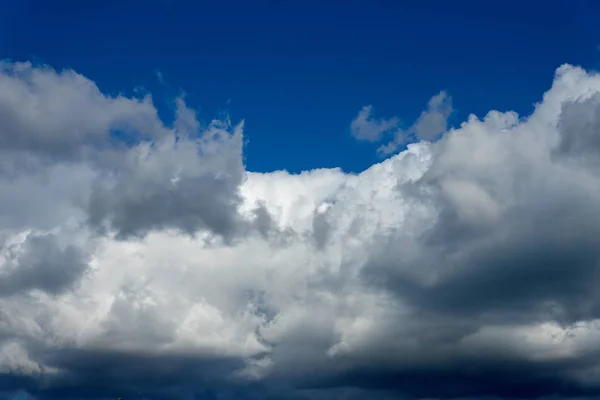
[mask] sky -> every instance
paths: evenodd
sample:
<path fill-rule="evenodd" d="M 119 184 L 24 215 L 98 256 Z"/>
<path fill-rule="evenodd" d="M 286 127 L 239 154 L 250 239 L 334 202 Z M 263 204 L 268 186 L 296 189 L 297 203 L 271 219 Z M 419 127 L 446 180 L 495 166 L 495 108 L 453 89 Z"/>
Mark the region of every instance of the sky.
<path fill-rule="evenodd" d="M 590 0 L 530 2 L 431 1 L 421 5 L 390 1 L 196 1 L 174 0 L 68 1 L 0 0 L 0 400 L 156 399 L 160 400 L 265 399 L 317 400 L 458 399 L 591 399 L 600 397 L 600 75 L 600 4 Z"/>
<path fill-rule="evenodd" d="M 600 29 L 596 22 L 600 7 L 594 0 L 480 2 L 475 0 L 412 2 L 391 1 L 241 0 L 127 0 L 83 1 L 4 0 L 0 17 L 0 57 L 20 61 L 28 60 L 46 64 L 58 69 L 71 68 L 93 80 L 105 94 L 132 93 L 135 88 L 144 88 L 152 93 L 162 119 L 171 120 L 174 107 L 173 98 L 183 92 L 190 107 L 201 111 L 199 118 L 206 123 L 226 111 L 235 121 L 246 120 L 246 164 L 250 170 L 264 172 L 284 169 L 294 173 L 321 167 L 339 167 L 348 172 L 360 172 L 379 160 L 374 151 L 378 146 L 355 142 L 348 134 L 348 122 L 364 105 L 372 105 L 378 116 L 400 118 L 405 129 L 416 119 L 431 97 L 445 89 L 454 99 L 455 111 L 450 122 L 457 126 L 472 113 L 482 117 L 491 109 L 529 114 L 551 80 L 555 69 L 564 62 L 594 68 L 600 67 Z M 160 73 L 166 85 L 161 85 L 156 72 Z"/>

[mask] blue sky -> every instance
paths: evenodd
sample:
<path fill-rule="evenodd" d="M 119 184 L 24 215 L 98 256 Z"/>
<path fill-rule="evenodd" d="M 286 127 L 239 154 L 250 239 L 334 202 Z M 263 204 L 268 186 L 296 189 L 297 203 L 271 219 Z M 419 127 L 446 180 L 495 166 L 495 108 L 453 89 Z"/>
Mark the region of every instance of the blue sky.
<path fill-rule="evenodd" d="M 471 112 L 481 117 L 490 109 L 513 110 L 525 116 L 548 88 L 556 67 L 566 62 L 594 69 L 599 65 L 600 24 L 592 17 L 600 11 L 600 3 L 592 0 L 481 2 L 472 0 L 413 2 L 389 1 L 308 1 L 226 0 L 218 1 L 156 0 L 82 1 L 2 0 L 0 19 L 0 57 L 16 61 L 35 60 L 60 68 L 70 67 L 95 81 L 104 92 L 115 93 L 141 86 L 150 91 L 164 120 L 172 118 L 173 98 L 184 90 L 189 105 L 200 110 L 200 117 L 204 122 L 227 110 L 234 120 L 245 119 L 248 144 L 245 150 L 247 169 L 258 171 L 285 169 L 295 172 L 320 167 L 340 167 L 347 171 L 360 171 L 377 161 L 374 144 L 357 142 L 349 134 L 349 123 L 363 105 L 372 104 L 378 117 L 399 117 L 407 127 L 419 114 L 431 96 L 444 89 L 452 96 L 455 111 L 449 122 L 456 126 Z M 155 71 L 161 72 L 167 85 L 160 84 Z"/>

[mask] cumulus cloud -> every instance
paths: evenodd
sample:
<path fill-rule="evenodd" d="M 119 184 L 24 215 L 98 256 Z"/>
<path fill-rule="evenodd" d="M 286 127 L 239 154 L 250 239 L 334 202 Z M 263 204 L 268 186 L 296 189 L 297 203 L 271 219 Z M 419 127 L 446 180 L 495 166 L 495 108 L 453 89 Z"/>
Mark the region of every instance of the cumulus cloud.
<path fill-rule="evenodd" d="M 108 97 L 88 79 L 70 71 L 55 72 L 50 67 L 4 63 L 0 78 L 0 134 L 2 157 L 0 172 L 0 386 L 2 395 L 26 393 L 38 399 L 125 398 L 337 399 L 594 397 L 600 395 L 600 295 L 600 185 L 597 158 L 600 123 L 600 76 L 570 65 L 560 67 L 551 86 L 530 116 L 492 110 L 481 119 L 472 115 L 455 130 L 445 125 L 453 106 L 444 91 L 433 98 L 420 118 L 390 146 L 395 149 L 410 133 L 415 141 L 405 150 L 358 174 L 346 174 L 339 169 L 318 169 L 297 174 L 249 172 L 243 165 L 243 126 L 223 119 L 202 127 L 181 98 L 171 127 L 159 120 L 150 98 Z M 397 120 L 374 120 L 366 107 L 354 134 L 370 141 L 397 126 Z"/>
<path fill-rule="evenodd" d="M 111 132 L 118 131 L 154 138 L 164 135 L 167 131 L 157 118 L 157 113 L 151 102 L 151 98 L 133 99 L 122 96 L 112 97 L 103 95 L 93 82 L 71 70 L 58 72 L 46 67 L 34 67 L 29 63 L 13 63 L 1 62 L 0 67 L 0 117 L 2 121 L 2 129 L 0 135 L 0 149 L 2 149 L 2 169 L 21 169 L 21 163 L 14 164 L 19 158 L 24 157 L 29 161 L 29 156 L 36 154 L 36 161 L 77 160 L 86 157 L 93 146 L 105 146 Z"/>
<path fill-rule="evenodd" d="M 234 234 L 237 226 L 237 205 L 241 202 L 237 190 L 244 176 L 244 169 L 241 156 L 242 138 L 242 125 L 237 126 L 230 134 L 228 126 L 214 121 L 199 138 L 178 140 L 172 137 L 165 140 L 140 145 L 122 157 L 120 164 L 99 175 L 93 187 L 87 209 L 92 225 L 105 226 L 116 231 L 118 236 L 124 237 L 143 234 L 155 229 L 176 228 L 191 235 L 202 228 L 209 228 L 212 232 L 227 236 Z"/>
<path fill-rule="evenodd" d="M 28 291 L 34 289 L 42 290 L 50 294 L 59 294 L 78 280 L 88 267 L 83 251 L 78 247 L 69 245 L 62 248 L 57 242 L 56 235 L 36 235 L 28 234 L 21 243 L 9 243 L 3 245 L 2 277 L 0 281 L 0 296 L 7 296 Z"/>

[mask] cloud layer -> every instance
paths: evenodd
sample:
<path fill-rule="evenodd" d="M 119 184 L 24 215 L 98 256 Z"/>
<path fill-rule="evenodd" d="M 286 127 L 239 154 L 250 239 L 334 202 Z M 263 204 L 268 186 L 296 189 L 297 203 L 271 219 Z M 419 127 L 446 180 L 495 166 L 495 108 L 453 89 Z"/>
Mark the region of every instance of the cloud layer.
<path fill-rule="evenodd" d="M 109 97 L 100 92 L 92 81 L 76 73 L 23 63 L 3 63 L 0 77 L 0 389 L 6 397 L 20 389 L 39 399 L 123 398 L 190 399 L 340 399 L 589 397 L 600 395 L 600 194 L 600 76 L 569 65 L 560 66 L 551 87 L 529 117 L 491 110 L 482 120 L 474 116 L 448 132 L 446 120 L 453 107 L 446 92 L 433 97 L 422 116 L 405 132 L 398 132 L 389 149 L 414 139 L 407 149 L 355 176 L 336 169 L 319 169 L 292 176 L 284 171 L 263 174 L 246 171 L 243 162 L 243 125 L 224 120 L 200 127 L 194 112 L 178 99 L 176 120 L 170 127 L 159 120 L 151 98 Z M 354 136 L 371 141 L 397 126 L 397 119 L 372 122 L 368 106 L 353 124 Z"/>

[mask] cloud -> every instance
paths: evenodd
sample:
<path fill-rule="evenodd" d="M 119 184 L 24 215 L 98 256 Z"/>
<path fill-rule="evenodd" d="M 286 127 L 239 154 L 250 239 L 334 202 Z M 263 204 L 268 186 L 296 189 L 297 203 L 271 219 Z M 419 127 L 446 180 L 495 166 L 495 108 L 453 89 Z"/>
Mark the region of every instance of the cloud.
<path fill-rule="evenodd" d="M 452 111 L 452 105 L 451 98 L 443 91 L 429 99 L 427 110 L 422 112 L 420 116 L 414 124 L 412 128 L 416 136 L 420 139 L 429 141 L 442 134 L 447 130 L 447 120 Z"/>
<path fill-rule="evenodd" d="M 388 119 L 377 119 L 372 117 L 373 107 L 369 105 L 362 108 L 351 124 L 351 133 L 358 140 L 373 142 L 379 142 L 386 133 L 393 133 L 393 139 L 378 147 L 377 152 L 382 156 L 388 156 L 407 144 L 412 142 L 429 141 L 435 140 L 448 130 L 448 119 L 453 110 L 451 97 L 444 90 L 430 98 L 426 109 L 422 112 L 417 120 L 407 129 L 399 128 L 400 120 L 395 117 Z M 497 118 L 493 110 L 489 118 Z M 511 118 L 513 114 L 507 113 L 505 118 Z"/>
<path fill-rule="evenodd" d="M 164 76 L 160 70 L 156 69 L 154 72 L 159 83 L 163 85 L 164 86 L 169 87 L 164 78 Z"/>
<path fill-rule="evenodd" d="M 214 233 L 226 236 L 234 235 L 237 227 L 242 222 L 237 219 L 237 207 L 241 200 L 236 192 L 244 177 L 241 149 L 242 145 L 242 125 L 236 126 L 231 133 L 228 126 L 214 121 L 199 138 L 192 140 L 175 140 L 171 138 L 150 144 L 141 145 L 122 158 L 122 164 L 100 175 L 94 184 L 87 209 L 92 225 L 116 231 L 118 236 L 122 237 L 143 235 L 154 229 L 174 228 L 192 235 L 201 228 L 208 228 Z"/>
<path fill-rule="evenodd" d="M 70 245 L 63 248 L 57 243 L 56 235 L 36 235 L 28 234 L 21 243 L 11 243 L 3 246 L 3 265 L 0 283 L 0 296 L 12 295 L 34 289 L 38 289 L 56 295 L 68 288 L 81 277 L 88 267 L 85 257 L 80 248 Z"/>
<path fill-rule="evenodd" d="M 35 67 L 30 63 L 13 63 L 1 62 L 0 67 L 0 114 L 3 124 L 0 136 L 0 147 L 2 151 L 2 161 L 0 167 L 4 170 L 21 169 L 32 155 L 36 156 L 35 161 L 79 160 L 85 157 L 91 147 L 106 146 L 112 132 L 135 133 L 150 138 L 160 137 L 166 134 L 166 130 L 157 117 L 157 113 L 151 102 L 151 98 L 133 99 L 121 96 L 109 97 L 102 94 L 94 83 L 71 70 L 58 72 L 46 67 Z"/>
<path fill-rule="evenodd" d="M 600 76 L 566 64 L 558 69 L 551 87 L 528 117 L 493 110 L 481 119 L 471 116 L 456 129 L 447 129 L 446 121 L 452 109 L 448 95 L 439 93 L 409 130 L 415 139 L 406 149 L 358 174 L 346 174 L 339 169 L 318 169 L 294 175 L 283 171 L 260 173 L 246 171 L 243 162 L 243 125 L 221 120 L 202 127 L 181 98 L 171 127 L 159 120 L 150 98 L 107 97 L 89 80 L 75 73 L 27 64 L 4 64 L 0 81 L 5 89 L 0 91 L 0 135 L 5 162 L 0 170 L 0 387 L 8 398 L 22 389 L 37 399 L 126 398 L 336 399 L 597 397 L 600 393 L 600 299 L 596 289 L 600 283 L 600 193 L 597 136 L 600 131 Z M 397 122 L 372 120 L 369 107 L 363 113 L 363 137 L 376 137 L 387 122 L 392 130 Z M 76 99 L 76 113 L 67 107 Z"/>
<path fill-rule="evenodd" d="M 384 133 L 388 132 L 395 129 L 399 123 L 398 119 L 394 117 L 389 119 L 377 119 L 372 116 L 373 110 L 373 106 L 369 105 L 363 107 L 351 123 L 350 129 L 353 136 L 358 140 L 373 142 L 379 141 Z"/>
<path fill-rule="evenodd" d="M 409 141 L 431 141 L 440 137 L 448 128 L 448 119 L 453 110 L 451 97 L 444 91 L 442 91 L 431 98 L 428 103 L 427 109 L 421 113 L 419 117 L 406 131 L 402 130 L 397 130 L 393 139 L 386 144 L 382 145 L 378 148 L 378 153 L 385 156 L 393 153 L 397 151 L 399 147 L 406 145 Z"/>

